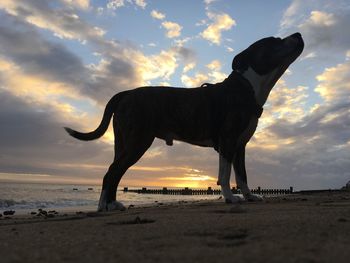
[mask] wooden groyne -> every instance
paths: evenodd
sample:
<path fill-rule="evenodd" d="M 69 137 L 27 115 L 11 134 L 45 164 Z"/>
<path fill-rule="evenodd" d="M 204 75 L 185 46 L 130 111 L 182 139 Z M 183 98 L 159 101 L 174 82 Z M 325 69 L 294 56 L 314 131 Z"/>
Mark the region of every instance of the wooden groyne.
<path fill-rule="evenodd" d="M 124 187 L 123 192 L 129 192 L 141 194 L 154 194 L 177 195 L 221 195 L 221 189 L 212 189 L 210 186 L 206 189 L 193 189 L 186 187 L 182 189 L 172 189 L 165 187 L 161 189 L 148 189 L 144 187 L 140 189 L 129 189 L 128 187 Z M 251 189 L 252 194 L 271 195 L 280 195 L 289 194 L 293 193 L 293 186 L 288 189 L 263 189 L 259 187 L 255 189 Z M 231 190 L 233 194 L 241 194 L 241 190 L 234 187 Z"/>

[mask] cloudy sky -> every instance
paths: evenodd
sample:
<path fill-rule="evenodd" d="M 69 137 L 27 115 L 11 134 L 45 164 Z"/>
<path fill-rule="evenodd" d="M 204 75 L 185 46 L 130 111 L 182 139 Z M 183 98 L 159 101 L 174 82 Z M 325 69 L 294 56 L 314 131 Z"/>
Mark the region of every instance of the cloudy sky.
<path fill-rule="evenodd" d="M 144 85 L 163 85 L 195 87 L 204 82 L 220 82 L 229 74 L 232 58 L 254 41 L 267 36 L 286 36 L 297 31 L 302 33 L 306 46 L 302 55 L 287 71 L 272 91 L 255 135 L 248 146 L 247 159 L 248 181 L 251 187 L 293 187 L 301 189 L 338 188 L 350 180 L 350 63 L 350 3 L 345 0 L 274 1 L 184 0 L 94 0 L 1 0 L 0 8 L 0 181 L 82 183 L 100 183 L 113 156 L 113 134 L 110 130 L 102 139 L 92 142 L 82 142 L 69 137 L 61 127 L 68 126 L 78 130 L 89 131 L 95 128 L 99 122 L 105 105 L 111 96 L 118 92 Z M 138 163 L 129 170 L 122 180 L 121 186 L 181 186 L 200 187 L 215 186 L 218 167 L 218 156 L 214 150 L 176 143 L 171 147 L 157 139 L 153 145 Z"/>

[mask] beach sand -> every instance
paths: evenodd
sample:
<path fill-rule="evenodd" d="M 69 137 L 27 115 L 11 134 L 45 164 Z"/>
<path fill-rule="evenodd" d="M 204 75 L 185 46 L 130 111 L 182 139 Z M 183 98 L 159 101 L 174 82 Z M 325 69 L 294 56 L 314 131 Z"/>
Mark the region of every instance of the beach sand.
<path fill-rule="evenodd" d="M 350 262 L 350 192 L 292 195 L 266 198 L 264 202 L 242 204 L 240 209 L 232 209 L 232 205 L 224 204 L 222 200 L 192 202 L 184 202 L 173 204 L 160 204 L 150 207 L 133 207 L 124 212 L 102 213 L 72 213 L 65 215 L 59 214 L 49 218 L 28 215 L 24 216 L 12 216 L 11 219 L 0 218 L 0 262 L 204 262 Z"/>

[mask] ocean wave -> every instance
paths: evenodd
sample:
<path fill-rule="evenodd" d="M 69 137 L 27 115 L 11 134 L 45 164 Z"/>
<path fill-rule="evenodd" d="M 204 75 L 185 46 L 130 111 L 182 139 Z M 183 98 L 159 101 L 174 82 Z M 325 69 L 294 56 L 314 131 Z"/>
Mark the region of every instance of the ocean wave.
<path fill-rule="evenodd" d="M 13 206 L 18 203 L 20 203 L 15 201 L 16 200 L 9 199 L 5 199 L 1 200 L 0 198 L 0 209 L 3 208 L 7 208 Z"/>

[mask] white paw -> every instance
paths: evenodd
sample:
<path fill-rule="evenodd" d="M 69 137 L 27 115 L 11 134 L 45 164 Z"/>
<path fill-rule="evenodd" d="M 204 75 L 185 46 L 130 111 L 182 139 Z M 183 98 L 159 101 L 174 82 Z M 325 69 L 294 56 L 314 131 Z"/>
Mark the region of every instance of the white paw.
<path fill-rule="evenodd" d="M 222 194 L 226 203 L 232 203 L 234 204 L 239 203 L 241 202 L 241 198 L 239 196 L 235 195 L 233 195 L 231 190 L 229 186 L 223 185 L 225 186 L 221 186 L 221 188 Z"/>
<path fill-rule="evenodd" d="M 234 196 L 239 198 L 239 200 L 244 202 L 245 200 L 244 196 L 241 194 L 234 194 Z"/>
<path fill-rule="evenodd" d="M 109 211 L 117 210 L 121 211 L 125 211 L 126 209 L 124 205 L 120 202 L 116 201 L 111 201 L 113 202 L 108 203 L 106 207 L 106 210 Z"/>
<path fill-rule="evenodd" d="M 263 201 L 263 197 L 261 195 L 253 194 L 250 193 L 244 196 L 246 200 L 252 202 L 256 202 Z"/>
<path fill-rule="evenodd" d="M 238 196 L 230 195 L 232 196 L 224 196 L 225 200 L 225 203 L 229 203 L 236 204 L 240 203 L 243 200 Z"/>

